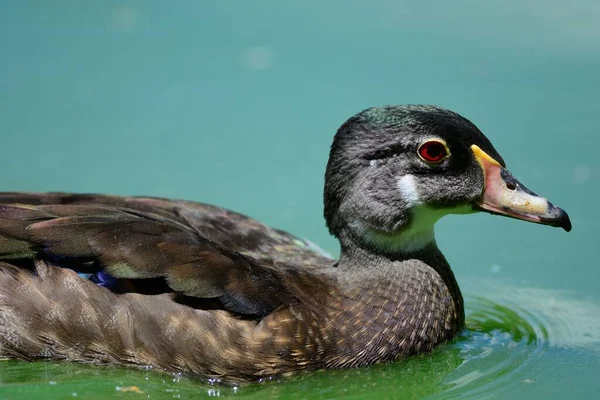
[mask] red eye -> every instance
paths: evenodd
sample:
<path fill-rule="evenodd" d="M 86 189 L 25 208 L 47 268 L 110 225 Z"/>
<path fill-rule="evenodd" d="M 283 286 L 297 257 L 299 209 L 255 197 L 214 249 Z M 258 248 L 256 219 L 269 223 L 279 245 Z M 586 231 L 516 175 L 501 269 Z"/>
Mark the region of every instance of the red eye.
<path fill-rule="evenodd" d="M 442 161 L 449 155 L 449 151 L 445 143 L 438 140 L 431 140 L 424 143 L 419 147 L 418 152 L 419 156 L 425 161 L 429 163 L 438 163 Z"/>

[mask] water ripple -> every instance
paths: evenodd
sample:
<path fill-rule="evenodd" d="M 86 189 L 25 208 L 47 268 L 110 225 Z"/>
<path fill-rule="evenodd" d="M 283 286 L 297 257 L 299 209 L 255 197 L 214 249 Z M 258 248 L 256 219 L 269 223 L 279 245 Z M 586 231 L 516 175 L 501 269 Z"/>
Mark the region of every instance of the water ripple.
<path fill-rule="evenodd" d="M 477 291 L 486 293 L 485 297 L 472 297 L 466 299 L 467 309 L 467 318 L 466 329 L 455 343 L 460 350 L 458 357 L 463 360 L 460 366 L 448 374 L 445 381 L 450 386 L 440 394 L 445 398 L 467 397 L 484 398 L 513 389 L 517 386 L 536 383 L 534 377 L 529 376 L 533 366 L 541 360 L 548 349 L 555 347 L 579 348 L 592 351 L 600 355 L 600 306 L 595 302 L 575 298 L 570 293 L 563 291 L 523 287 L 500 284 L 496 281 L 476 281 Z"/>

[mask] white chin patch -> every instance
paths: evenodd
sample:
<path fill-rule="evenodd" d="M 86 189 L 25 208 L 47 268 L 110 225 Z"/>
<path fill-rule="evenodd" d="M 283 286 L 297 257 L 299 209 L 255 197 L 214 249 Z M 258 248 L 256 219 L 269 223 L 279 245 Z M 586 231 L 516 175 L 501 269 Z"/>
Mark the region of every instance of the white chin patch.
<path fill-rule="evenodd" d="M 397 186 L 400 192 L 402 197 L 406 203 L 409 208 L 417 205 L 421 204 L 420 197 L 415 178 L 413 175 L 408 174 L 403 176 L 399 179 L 397 179 Z"/>

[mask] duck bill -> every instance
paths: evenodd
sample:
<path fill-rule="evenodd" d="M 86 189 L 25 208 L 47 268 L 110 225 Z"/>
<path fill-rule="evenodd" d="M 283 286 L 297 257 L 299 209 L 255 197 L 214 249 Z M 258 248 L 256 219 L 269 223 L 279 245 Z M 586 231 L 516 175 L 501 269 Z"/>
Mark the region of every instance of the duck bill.
<path fill-rule="evenodd" d="M 560 208 L 555 206 L 544 198 L 529 190 L 522 184 L 503 166 L 474 144 L 471 148 L 483 171 L 485 184 L 481 197 L 475 201 L 473 208 L 495 214 L 502 215 L 518 219 L 562 228 L 567 232 L 571 230 L 571 224 L 568 214 Z"/>

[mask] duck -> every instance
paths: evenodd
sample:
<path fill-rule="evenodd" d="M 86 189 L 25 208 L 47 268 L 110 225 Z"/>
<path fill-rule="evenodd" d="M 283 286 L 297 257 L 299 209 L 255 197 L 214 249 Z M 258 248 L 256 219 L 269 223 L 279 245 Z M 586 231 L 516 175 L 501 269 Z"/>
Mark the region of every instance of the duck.
<path fill-rule="evenodd" d="M 464 301 L 451 267 L 436 244 L 433 225 L 445 215 L 484 212 L 571 230 L 568 213 L 525 187 L 511 174 L 494 146 L 473 123 L 453 111 L 433 105 L 372 106 L 345 121 L 334 136 L 325 172 L 324 213 L 327 229 L 341 243 L 338 260 L 321 253 L 310 242 L 236 212 L 208 204 L 160 198 L 68 193 L 0 193 L 0 357 L 32 361 L 42 359 L 149 368 L 222 381 L 256 381 L 304 370 L 357 367 L 402 359 L 429 351 L 455 337 L 465 327 Z"/>

